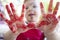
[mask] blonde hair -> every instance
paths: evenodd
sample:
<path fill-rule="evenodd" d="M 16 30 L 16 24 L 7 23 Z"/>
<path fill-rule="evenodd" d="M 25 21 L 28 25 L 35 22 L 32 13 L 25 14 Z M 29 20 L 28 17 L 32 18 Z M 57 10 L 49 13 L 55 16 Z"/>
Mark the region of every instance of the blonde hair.
<path fill-rule="evenodd" d="M 24 0 L 24 3 L 27 1 L 29 0 Z"/>
<path fill-rule="evenodd" d="M 26 3 L 27 1 L 30 1 L 30 0 L 24 0 L 24 3 Z M 38 0 L 36 0 L 36 2 L 40 3 Z M 32 0 L 31 0 L 32 1 Z"/>

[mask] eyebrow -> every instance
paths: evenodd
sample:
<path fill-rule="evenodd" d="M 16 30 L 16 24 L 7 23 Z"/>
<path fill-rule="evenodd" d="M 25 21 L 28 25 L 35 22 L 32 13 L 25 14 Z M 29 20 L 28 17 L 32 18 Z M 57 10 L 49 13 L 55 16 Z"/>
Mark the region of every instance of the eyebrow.
<path fill-rule="evenodd" d="M 31 4 L 35 5 L 35 3 L 31 3 L 30 5 L 33 5 Z"/>

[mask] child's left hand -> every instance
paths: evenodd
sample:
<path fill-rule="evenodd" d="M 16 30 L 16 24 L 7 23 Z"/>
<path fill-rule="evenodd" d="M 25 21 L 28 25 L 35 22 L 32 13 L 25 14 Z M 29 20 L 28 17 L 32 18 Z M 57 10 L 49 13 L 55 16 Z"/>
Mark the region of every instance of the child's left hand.
<path fill-rule="evenodd" d="M 59 21 L 58 20 L 60 16 L 59 15 L 57 19 L 56 16 L 59 5 L 59 3 L 58 1 L 55 7 L 53 12 L 52 9 L 53 0 L 50 0 L 49 6 L 48 9 L 48 14 L 45 14 L 44 9 L 42 2 L 40 4 L 41 11 L 42 15 L 42 19 L 39 24 L 41 30 L 42 30 L 47 34 L 48 33 L 52 33 L 56 27 L 56 26 Z"/>

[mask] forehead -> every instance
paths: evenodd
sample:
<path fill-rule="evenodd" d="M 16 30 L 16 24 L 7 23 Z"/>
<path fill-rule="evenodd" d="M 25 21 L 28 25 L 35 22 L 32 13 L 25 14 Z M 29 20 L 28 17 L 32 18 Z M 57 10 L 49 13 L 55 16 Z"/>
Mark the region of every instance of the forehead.
<path fill-rule="evenodd" d="M 27 0 L 24 4 L 25 6 L 32 5 L 32 4 L 37 5 L 38 4 L 37 0 Z"/>

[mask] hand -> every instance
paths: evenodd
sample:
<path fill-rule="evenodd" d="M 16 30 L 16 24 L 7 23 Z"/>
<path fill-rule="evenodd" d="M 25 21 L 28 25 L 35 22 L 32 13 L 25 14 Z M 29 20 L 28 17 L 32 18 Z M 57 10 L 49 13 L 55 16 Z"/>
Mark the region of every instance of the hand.
<path fill-rule="evenodd" d="M 47 14 L 45 13 L 43 4 L 42 3 L 41 1 L 40 6 L 42 15 L 42 19 L 39 24 L 41 31 L 42 29 L 45 33 L 49 33 L 53 32 L 56 27 L 56 26 L 59 21 L 58 20 L 60 16 L 59 15 L 57 19 L 56 16 L 59 5 L 59 3 L 58 1 L 55 7 L 53 12 L 52 9 L 53 0 L 50 0 L 50 1 Z"/>
<path fill-rule="evenodd" d="M 11 8 L 9 8 L 8 4 L 7 6 L 6 4 L 6 9 L 9 15 L 10 19 L 11 20 L 6 19 L 1 13 L 0 15 L 8 25 L 11 31 L 15 33 L 17 30 L 17 28 L 26 28 L 21 26 L 25 25 L 24 24 L 23 17 L 24 19 L 24 13 L 23 12 L 24 12 L 23 8 L 24 10 L 24 6 L 23 4 L 22 12 L 21 16 L 19 18 L 16 14 L 16 11 L 13 4 L 11 2 L 10 4 L 10 7 Z M 11 9 L 11 10 L 9 9 L 12 8 Z"/>

